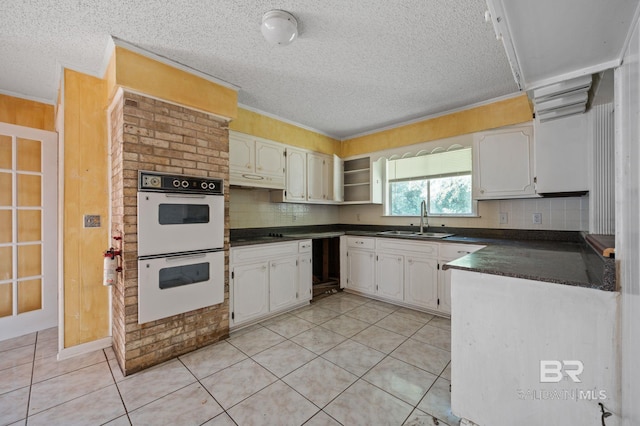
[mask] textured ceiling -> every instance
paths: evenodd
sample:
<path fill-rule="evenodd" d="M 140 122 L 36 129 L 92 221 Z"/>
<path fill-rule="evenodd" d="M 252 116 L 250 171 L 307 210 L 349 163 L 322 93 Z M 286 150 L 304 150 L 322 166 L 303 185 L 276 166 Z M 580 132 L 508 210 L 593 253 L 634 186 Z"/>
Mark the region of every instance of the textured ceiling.
<path fill-rule="evenodd" d="M 239 86 L 239 103 L 341 138 L 517 92 L 502 43 L 495 39 L 492 24 L 484 22 L 485 0 L 408 0 L 400 2 L 373 0 L 367 2 L 291 0 L 274 1 L 202 0 L 168 2 L 164 0 L 30 0 L 1 0 L 0 9 L 0 92 L 54 102 L 57 96 L 60 65 L 97 75 L 102 75 L 110 35 Z M 260 26 L 262 13 L 275 8 L 287 10 L 299 20 L 300 38 L 287 47 L 272 47 L 261 37 Z"/>

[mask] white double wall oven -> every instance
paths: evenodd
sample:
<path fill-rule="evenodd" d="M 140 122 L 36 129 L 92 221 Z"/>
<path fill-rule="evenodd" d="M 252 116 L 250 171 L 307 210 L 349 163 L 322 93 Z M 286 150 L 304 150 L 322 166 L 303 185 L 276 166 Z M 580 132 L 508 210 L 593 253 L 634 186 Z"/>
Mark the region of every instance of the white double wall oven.
<path fill-rule="evenodd" d="M 155 172 L 140 171 L 138 190 L 138 299 L 139 324 L 140 324 L 224 302 L 224 211 L 223 180 L 179 175 L 172 175 Z"/>

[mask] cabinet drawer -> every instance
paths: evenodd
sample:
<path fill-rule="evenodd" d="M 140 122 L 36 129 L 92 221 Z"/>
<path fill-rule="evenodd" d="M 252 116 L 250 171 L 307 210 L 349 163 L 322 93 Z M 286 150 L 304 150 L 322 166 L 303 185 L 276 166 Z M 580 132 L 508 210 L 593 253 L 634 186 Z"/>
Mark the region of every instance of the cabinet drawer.
<path fill-rule="evenodd" d="M 298 252 L 301 253 L 308 253 L 312 252 L 312 242 L 313 241 L 309 240 L 298 241 Z"/>
<path fill-rule="evenodd" d="M 256 262 L 267 259 L 277 258 L 288 255 L 296 255 L 298 252 L 298 242 L 287 242 L 285 243 L 259 244 L 254 246 L 247 247 L 231 248 L 230 253 L 230 263 L 235 264 L 246 262 Z"/>
<path fill-rule="evenodd" d="M 438 257 L 438 243 L 420 242 L 408 241 L 400 239 L 386 238 L 378 238 L 376 241 L 376 246 L 377 250 L 386 251 L 397 251 L 423 255 L 421 256 Z"/>
<path fill-rule="evenodd" d="M 440 258 L 449 260 L 453 260 L 474 252 L 486 247 L 479 245 L 464 244 L 460 244 L 440 243 Z"/>
<path fill-rule="evenodd" d="M 375 238 L 359 237 L 347 237 L 347 247 L 351 248 L 355 248 L 373 250 L 375 249 Z"/>

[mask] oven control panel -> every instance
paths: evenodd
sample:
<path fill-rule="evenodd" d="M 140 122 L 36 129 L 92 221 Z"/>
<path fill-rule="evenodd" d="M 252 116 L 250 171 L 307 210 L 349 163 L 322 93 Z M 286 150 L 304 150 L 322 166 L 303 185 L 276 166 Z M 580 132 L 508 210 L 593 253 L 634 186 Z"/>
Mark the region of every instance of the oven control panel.
<path fill-rule="evenodd" d="M 216 195 L 223 195 L 224 179 L 219 179 L 180 175 L 166 174 L 157 172 L 143 171 L 139 171 L 138 188 L 141 191 L 178 192 L 176 193 L 200 193 Z"/>

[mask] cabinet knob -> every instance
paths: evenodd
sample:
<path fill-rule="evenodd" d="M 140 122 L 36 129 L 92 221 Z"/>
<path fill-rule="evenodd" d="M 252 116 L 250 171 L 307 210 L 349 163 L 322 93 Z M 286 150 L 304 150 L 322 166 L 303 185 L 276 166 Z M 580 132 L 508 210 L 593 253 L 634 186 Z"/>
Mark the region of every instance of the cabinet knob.
<path fill-rule="evenodd" d="M 401 262 L 402 259 L 401 258 L 397 258 L 397 261 L 400 262 Z"/>
<path fill-rule="evenodd" d="M 263 270 L 263 271 L 267 269 L 267 267 L 263 265 L 261 269 Z"/>
<path fill-rule="evenodd" d="M 408 259 L 408 263 L 411 264 L 413 264 L 413 259 Z"/>
<path fill-rule="evenodd" d="M 257 167 L 257 170 L 262 170 L 262 167 Z"/>

